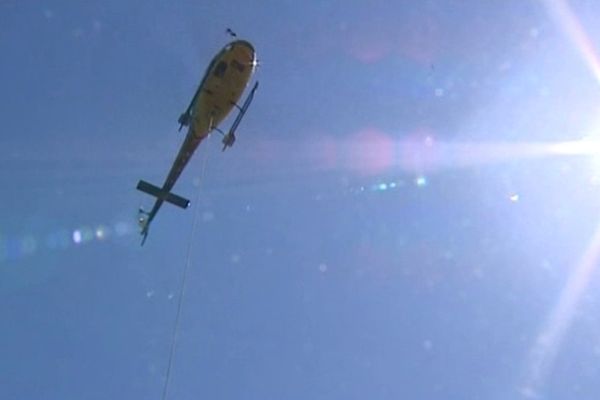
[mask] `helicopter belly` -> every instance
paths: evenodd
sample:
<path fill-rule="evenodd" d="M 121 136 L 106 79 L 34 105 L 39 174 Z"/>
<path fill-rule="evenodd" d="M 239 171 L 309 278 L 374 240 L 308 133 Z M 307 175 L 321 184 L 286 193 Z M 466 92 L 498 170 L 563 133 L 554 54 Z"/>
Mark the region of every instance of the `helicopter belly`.
<path fill-rule="evenodd" d="M 198 137 L 204 137 L 215 127 L 219 125 L 231 111 L 242 95 L 250 79 L 256 64 L 254 50 L 248 42 L 242 41 L 236 41 L 224 48 L 215 58 L 211 64 L 202 82 L 197 99 L 192 111 L 194 133 Z"/>

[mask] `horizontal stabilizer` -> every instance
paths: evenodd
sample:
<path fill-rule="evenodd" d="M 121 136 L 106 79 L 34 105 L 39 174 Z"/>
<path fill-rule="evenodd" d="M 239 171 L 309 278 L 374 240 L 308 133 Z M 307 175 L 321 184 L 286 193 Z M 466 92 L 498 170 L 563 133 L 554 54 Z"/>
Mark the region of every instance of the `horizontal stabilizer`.
<path fill-rule="evenodd" d="M 165 201 L 185 209 L 189 206 L 190 202 L 189 200 L 182 197 L 174 194 L 170 192 L 164 191 L 160 188 L 142 180 L 140 180 L 137 185 L 137 189 L 153 196 L 157 198 Z"/>

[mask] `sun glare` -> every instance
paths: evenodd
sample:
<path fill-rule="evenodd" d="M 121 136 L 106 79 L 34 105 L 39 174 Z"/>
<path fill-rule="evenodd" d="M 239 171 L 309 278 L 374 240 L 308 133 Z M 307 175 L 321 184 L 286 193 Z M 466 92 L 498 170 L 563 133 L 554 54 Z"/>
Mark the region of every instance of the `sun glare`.
<path fill-rule="evenodd" d="M 527 398 L 537 398 L 541 396 L 547 377 L 551 373 L 556 356 L 560 351 L 563 340 L 571 325 L 578 305 L 587 288 L 595 270 L 600 256 L 600 226 L 587 247 L 580 261 L 574 268 L 565 286 L 554 307 L 549 313 L 530 350 L 529 358 L 521 387 L 521 394 Z M 600 83 L 600 62 L 591 40 L 566 0 L 546 0 L 546 5 L 548 12 L 576 48 L 598 83 Z M 600 122 L 592 125 L 591 133 L 581 140 L 555 144 L 550 147 L 551 153 L 559 155 L 590 155 L 595 174 L 600 174 Z"/>

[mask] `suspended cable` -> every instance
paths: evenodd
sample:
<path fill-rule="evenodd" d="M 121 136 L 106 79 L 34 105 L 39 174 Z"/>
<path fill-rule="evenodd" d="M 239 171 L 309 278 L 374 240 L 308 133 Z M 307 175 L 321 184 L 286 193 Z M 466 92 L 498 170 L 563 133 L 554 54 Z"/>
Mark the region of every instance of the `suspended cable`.
<path fill-rule="evenodd" d="M 198 204 L 201 192 L 201 185 L 203 181 L 209 152 L 208 140 L 209 136 L 206 141 L 204 154 L 200 177 L 198 184 L 198 190 L 195 201 L 195 211 L 192 226 L 191 235 L 188 243 L 186 259 L 181 282 L 176 314 L 175 321 L 172 333 L 170 350 L 163 391 L 161 399 L 165 400 L 167 399 L 171 373 L 176 346 L 179 333 L 181 311 L 184 298 L 188 271 L 191 261 L 191 253 L 192 245 L 196 230 L 199 213 L 199 209 Z"/>

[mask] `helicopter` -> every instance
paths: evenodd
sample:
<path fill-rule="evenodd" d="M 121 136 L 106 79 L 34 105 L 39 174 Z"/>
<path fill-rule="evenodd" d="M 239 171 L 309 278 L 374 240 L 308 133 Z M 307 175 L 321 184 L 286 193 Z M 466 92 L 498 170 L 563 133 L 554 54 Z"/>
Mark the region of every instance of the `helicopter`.
<path fill-rule="evenodd" d="M 188 107 L 178 118 L 179 130 L 187 126 L 187 134 L 161 188 L 143 180 L 138 181 L 137 189 L 157 198 L 149 213 L 140 207 L 138 219 L 142 239 L 141 246 L 146 242 L 150 225 L 164 202 L 170 203 L 183 209 L 189 208 L 190 200 L 171 192 L 172 189 L 200 143 L 214 131 L 219 132 L 222 136 L 223 151 L 232 146 L 236 139 L 235 133 L 253 99 L 258 86 L 258 80 L 253 86 L 241 106 L 238 102 L 249 83 L 258 64 L 255 50 L 251 43 L 245 40 L 237 39 L 236 35 L 229 31 L 227 32 L 235 39 L 223 47 L 212 59 Z M 218 126 L 235 107 L 239 112 L 226 134 Z"/>

